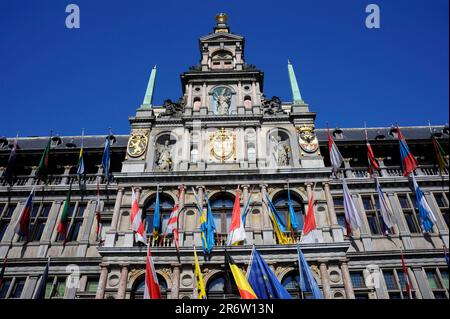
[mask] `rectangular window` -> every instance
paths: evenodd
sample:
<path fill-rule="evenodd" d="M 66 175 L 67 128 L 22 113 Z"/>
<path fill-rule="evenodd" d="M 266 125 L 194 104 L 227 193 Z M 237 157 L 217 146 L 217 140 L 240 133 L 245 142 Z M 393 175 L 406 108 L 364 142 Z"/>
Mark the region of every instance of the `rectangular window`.
<path fill-rule="evenodd" d="M 406 293 L 406 289 L 405 280 L 402 270 L 393 269 L 391 270 L 383 270 L 383 276 L 390 299 L 408 299 L 409 297 Z M 415 294 L 414 290 L 410 290 L 414 299 L 415 298 Z"/>
<path fill-rule="evenodd" d="M 448 282 L 448 270 L 435 268 L 433 269 L 426 269 L 425 271 L 430 289 L 433 293 L 435 299 L 449 299 Z"/>
<path fill-rule="evenodd" d="M 0 241 L 2 240 L 5 233 L 9 224 L 9 220 L 8 222 L 4 221 L 0 221 Z"/>
<path fill-rule="evenodd" d="M 347 235 L 347 228 L 345 218 L 343 202 L 343 198 L 341 197 L 333 197 L 333 201 L 336 215 L 338 223 L 343 229 L 344 235 Z"/>
<path fill-rule="evenodd" d="M 441 192 L 437 193 L 434 193 L 434 196 L 437 204 L 445 222 L 448 228 L 449 226 L 449 203 L 448 198 L 444 192 L 440 193 Z"/>
<path fill-rule="evenodd" d="M 21 295 L 25 284 L 25 279 L 17 279 L 17 277 L 13 285 L 9 298 L 20 298 Z"/>
<path fill-rule="evenodd" d="M 96 277 L 88 277 L 87 280 L 85 291 L 91 293 L 96 293 L 98 285 L 98 283 L 99 279 Z"/>
<path fill-rule="evenodd" d="M 421 229 L 418 216 L 418 212 L 416 199 L 415 195 L 411 194 L 399 194 L 397 196 L 404 215 L 409 229 L 411 233 L 417 233 L 415 234 L 421 233 Z"/>
<path fill-rule="evenodd" d="M 354 288 L 358 289 L 359 288 L 366 288 L 364 278 L 361 272 L 351 272 L 350 274 L 353 287 Z"/>
<path fill-rule="evenodd" d="M 6 297 L 6 295 L 10 287 L 12 280 L 10 279 L 6 279 L 6 277 L 3 281 L 3 285 L 0 288 L 0 299 L 5 299 Z"/>

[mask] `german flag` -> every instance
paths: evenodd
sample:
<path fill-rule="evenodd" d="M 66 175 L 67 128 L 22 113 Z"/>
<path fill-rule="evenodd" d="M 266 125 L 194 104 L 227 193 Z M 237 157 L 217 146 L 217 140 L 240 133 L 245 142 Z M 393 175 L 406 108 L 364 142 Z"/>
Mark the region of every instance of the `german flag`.
<path fill-rule="evenodd" d="M 242 272 L 239 267 L 237 267 L 234 261 L 230 255 L 226 252 L 225 251 L 227 262 L 230 268 L 237 286 L 241 297 L 241 299 L 258 299 L 255 293 Z"/>

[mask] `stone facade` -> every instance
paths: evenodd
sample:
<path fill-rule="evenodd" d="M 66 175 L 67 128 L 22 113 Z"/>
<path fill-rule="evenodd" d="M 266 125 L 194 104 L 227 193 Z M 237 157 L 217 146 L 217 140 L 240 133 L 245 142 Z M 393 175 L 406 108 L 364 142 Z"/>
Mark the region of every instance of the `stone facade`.
<path fill-rule="evenodd" d="M 431 234 L 422 234 L 410 179 L 402 176 L 396 132 L 393 128 L 367 128 L 367 134 L 381 167 L 378 177 L 395 215 L 396 225 L 386 237 L 378 212 L 375 180 L 368 174 L 364 128 L 333 129 L 332 134 L 345 159 L 342 169 L 335 176 L 330 167 L 326 130 L 315 128 L 315 114 L 303 100 L 284 104 L 276 98 L 266 98 L 263 93 L 263 72 L 244 62 L 244 37 L 233 34 L 222 15 L 211 34 L 200 38 L 200 63 L 181 75 L 183 94 L 178 103 L 168 102 L 162 107 L 141 106 L 130 119 L 131 131 L 129 135 L 110 136 L 112 178 L 107 184 L 100 164 L 105 138 L 100 136 L 84 136 L 87 171 L 80 184 L 75 173 L 81 137 L 54 137 L 50 151 L 51 173 L 47 185 L 35 179 L 36 165 L 48 138 L 19 138 L 17 173 L 13 187 L 2 181 L 0 188 L 0 260 L 7 258 L 5 273 L 6 284 L 0 294 L 4 298 L 32 298 L 47 260 L 51 256 L 50 278 L 47 296 L 54 298 L 141 298 L 147 248 L 134 242 L 134 235 L 130 227 L 131 189 L 135 188 L 142 210 L 159 280 L 165 297 L 172 299 L 191 298 L 195 287 L 193 247 L 201 248 L 199 212 L 195 204 L 194 189 L 205 209 L 206 195 L 211 203 L 217 230 L 215 246 L 210 260 L 200 260 L 209 298 L 223 298 L 224 248 L 234 200 L 238 186 L 242 209 L 250 196 L 253 200 L 245 224 L 247 243 L 227 248 L 239 266 L 246 272 L 253 244 L 259 250 L 279 279 L 295 297 L 300 296 L 295 282 L 298 271 L 297 245 L 301 232 L 287 233 L 293 244 L 278 245 L 264 197 L 266 193 L 280 211 L 285 214 L 288 186 L 297 214 L 304 217 L 310 195 L 314 193 L 316 229 L 313 242 L 300 244 L 325 298 L 405 298 L 400 250 L 404 251 L 408 274 L 415 298 L 448 298 L 448 272 L 443 247 L 448 247 L 449 224 L 448 170 L 438 171 L 430 138 L 430 129 L 444 147 L 448 146 L 449 126 L 401 128 L 420 164 L 416 172 L 416 178 L 437 219 Z M 180 251 L 177 255 L 171 236 L 155 240 L 152 236 L 152 219 L 157 188 L 160 192 L 163 228 L 175 202 L 183 209 L 179 217 Z M 364 225 L 350 236 L 346 233 L 342 205 L 342 177 L 346 179 Z M 32 217 L 32 240 L 26 242 L 13 232 L 14 225 L 31 189 L 35 185 L 35 213 Z M 56 228 L 68 188 L 72 182 L 73 213 L 69 240 L 65 243 L 58 239 Z M 12 139 L 0 140 L 0 172 L 5 169 Z M 102 227 L 98 240 L 95 219 L 97 182 L 100 186 Z M 73 287 L 64 283 L 69 278 L 80 280 Z"/>

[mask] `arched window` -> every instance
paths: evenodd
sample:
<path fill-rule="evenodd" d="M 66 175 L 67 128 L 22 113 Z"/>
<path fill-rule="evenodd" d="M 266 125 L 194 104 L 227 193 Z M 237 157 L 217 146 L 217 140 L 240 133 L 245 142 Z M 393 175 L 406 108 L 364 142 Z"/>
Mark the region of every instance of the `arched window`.
<path fill-rule="evenodd" d="M 206 285 L 206 291 L 208 299 L 234 299 L 240 297 L 238 290 L 231 273 L 229 273 L 228 279 L 224 272 L 215 275 L 210 279 L 208 281 Z"/>
<path fill-rule="evenodd" d="M 174 205 L 173 199 L 168 195 L 160 192 L 159 197 L 160 203 L 161 227 L 160 232 L 162 232 L 166 229 L 167 223 Z M 145 219 L 144 226 L 148 235 L 152 236 L 151 235 L 153 231 L 153 225 L 154 213 L 156 206 L 156 194 L 151 197 L 144 206 L 143 211 L 143 218 Z"/>
<path fill-rule="evenodd" d="M 284 276 L 281 282 L 281 283 L 286 289 L 289 293 L 294 299 L 300 299 L 300 298 L 299 276 L 298 271 L 290 271 L 289 273 Z"/>
<path fill-rule="evenodd" d="M 252 108 L 252 101 L 251 97 L 247 95 L 247 96 L 244 97 L 244 103 L 245 109 L 251 110 Z"/>
<path fill-rule="evenodd" d="M 143 299 L 144 294 L 145 282 L 145 276 L 143 276 L 143 277 L 136 281 L 132 289 L 130 298 L 133 299 Z M 167 299 L 167 292 L 168 294 L 167 284 L 166 280 L 159 274 L 157 274 L 157 277 L 160 288 L 161 294 L 162 299 Z"/>
<path fill-rule="evenodd" d="M 278 213 L 282 215 L 283 219 L 286 223 L 286 227 L 289 215 L 289 204 L 288 195 L 287 191 L 278 192 L 274 197 L 272 201 Z M 302 200 L 300 198 L 296 193 L 291 190 L 290 195 L 293 208 L 295 213 L 297 224 L 299 227 L 298 231 L 300 232 L 304 221 Z"/>
<path fill-rule="evenodd" d="M 234 198 L 231 194 L 225 193 L 220 193 L 209 199 L 214 219 L 216 229 L 218 245 L 222 245 L 225 244 L 226 238 L 229 228 L 231 222 L 231 218 L 234 204 Z"/>

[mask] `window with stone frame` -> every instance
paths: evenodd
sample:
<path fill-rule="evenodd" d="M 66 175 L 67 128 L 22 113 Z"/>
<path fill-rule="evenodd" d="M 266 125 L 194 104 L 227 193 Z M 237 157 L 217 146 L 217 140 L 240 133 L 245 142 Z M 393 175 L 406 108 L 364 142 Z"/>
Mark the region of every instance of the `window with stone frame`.
<path fill-rule="evenodd" d="M 66 281 L 67 277 L 65 276 L 54 276 L 56 277 L 51 277 L 47 278 L 47 280 L 45 288 L 45 299 L 63 299 L 65 294 L 66 288 Z"/>
<path fill-rule="evenodd" d="M 300 282 L 298 271 L 299 270 L 293 270 L 295 271 L 291 271 L 285 275 L 281 281 L 281 283 L 286 289 L 293 299 L 312 299 L 313 297 L 312 293 L 308 292 L 304 292 L 300 290 L 300 286 L 299 282 Z"/>
<path fill-rule="evenodd" d="M 84 220 L 83 216 L 86 209 L 87 205 L 86 203 L 76 202 L 74 203 L 70 203 L 69 208 L 68 214 L 69 218 L 69 224 L 67 230 L 66 242 L 73 241 L 77 241 L 79 236 L 80 230 L 83 224 Z M 63 234 L 58 234 L 57 241 L 64 241 L 64 237 Z M 58 222 L 59 224 L 59 219 Z"/>
<path fill-rule="evenodd" d="M 40 241 L 52 206 L 52 203 L 34 203 L 30 216 L 30 229 L 29 233 L 30 235 L 29 241 Z M 20 238 L 20 240 L 25 240 L 25 238 Z"/>
<path fill-rule="evenodd" d="M 100 241 L 104 241 L 106 237 L 106 233 L 111 227 L 112 218 L 114 211 L 115 202 L 113 201 L 105 201 L 103 205 L 103 209 L 100 212 L 100 230 L 99 237 Z M 97 220 L 95 219 L 93 225 L 94 229 L 94 233 L 97 226 Z"/>
<path fill-rule="evenodd" d="M 435 299 L 449 299 L 449 284 L 448 269 L 440 268 L 430 268 L 425 270 L 427 278 L 429 287 L 432 292 Z"/>
<path fill-rule="evenodd" d="M 345 218 L 344 208 L 343 197 L 341 196 L 333 196 L 334 209 L 335 209 L 336 216 L 338 223 L 343 229 L 344 235 L 347 236 L 347 228 Z"/>
<path fill-rule="evenodd" d="M 26 278 L 20 277 L 14 277 L 10 278 L 4 278 L 2 286 L 0 288 L 0 299 L 17 299 L 21 297 L 26 281 Z"/>
<path fill-rule="evenodd" d="M 383 276 L 387 291 L 390 299 L 409 299 L 406 290 L 406 280 L 402 269 L 382 269 Z M 414 299 L 415 297 L 415 291 L 411 285 L 411 292 Z M 410 281 L 411 284 L 411 280 Z"/>
<path fill-rule="evenodd" d="M 369 227 L 372 235 L 382 235 L 386 233 L 392 233 L 392 230 L 388 229 L 384 222 L 380 212 L 380 206 L 378 196 L 374 194 L 370 194 L 372 195 L 367 195 L 361 196 L 362 202 L 365 212 Z"/>
<path fill-rule="evenodd" d="M 135 282 L 131 291 L 130 299 L 143 299 L 144 295 L 145 283 L 145 277 L 142 277 Z M 159 285 L 162 299 L 167 299 L 167 297 L 170 292 L 168 289 L 167 283 L 163 276 L 157 273 L 157 278 Z"/>
<path fill-rule="evenodd" d="M 1 242 L 11 221 L 12 216 L 17 205 L 16 203 L 0 203 L 0 240 Z"/>
<path fill-rule="evenodd" d="M 240 297 L 238 289 L 234 281 L 230 272 L 228 274 L 228 279 L 225 272 L 220 272 L 211 277 L 205 284 L 205 288 L 208 299 L 235 299 Z"/>
<path fill-rule="evenodd" d="M 225 245 L 229 228 L 231 221 L 232 214 L 234 203 L 234 196 L 225 192 L 216 194 L 211 198 L 209 200 L 216 229 L 216 245 Z"/>
<path fill-rule="evenodd" d="M 282 217 L 285 222 L 286 230 L 288 227 L 288 221 L 290 217 L 289 212 L 289 200 L 287 191 L 277 192 L 273 198 L 272 201 L 277 211 Z M 298 231 L 301 231 L 302 226 L 304 221 L 303 210 L 303 203 L 301 199 L 295 192 L 291 191 L 290 194 L 292 204 L 295 214 L 297 224 L 299 227 Z"/>
<path fill-rule="evenodd" d="M 98 288 L 99 276 L 92 275 L 88 275 L 84 277 L 86 278 L 86 280 L 84 286 L 85 287 L 83 287 L 77 291 L 76 298 L 81 299 L 94 299 L 96 295 L 97 289 Z"/>
<path fill-rule="evenodd" d="M 423 232 L 420 225 L 420 220 L 418 216 L 418 212 L 416 199 L 415 195 L 408 193 L 402 194 L 396 194 L 398 199 L 403 213 L 409 229 L 411 233 L 418 234 Z"/>
<path fill-rule="evenodd" d="M 355 299 L 369 299 L 369 294 L 371 291 L 366 285 L 364 276 L 362 270 L 359 271 L 357 270 L 353 271 L 350 271 L 350 277 L 354 291 Z"/>
<path fill-rule="evenodd" d="M 444 192 L 434 192 L 433 194 L 438 207 L 448 228 L 450 228 L 449 223 L 449 200 L 448 193 Z"/>
<path fill-rule="evenodd" d="M 175 203 L 172 198 L 168 195 L 160 192 L 159 197 L 160 205 L 159 203 L 160 211 L 160 216 L 161 218 L 160 223 L 161 227 L 159 231 L 161 233 L 165 231 L 171 213 Z M 153 230 L 154 214 L 156 206 L 156 194 L 146 203 L 142 211 L 143 211 L 144 227 L 148 236 L 152 239 L 153 237 Z M 162 241 L 155 241 L 151 240 L 152 245 L 158 246 L 162 245 Z M 162 237 L 159 238 L 162 239 Z"/>

